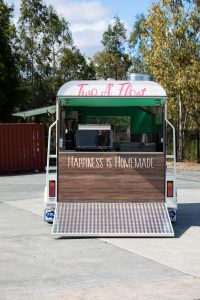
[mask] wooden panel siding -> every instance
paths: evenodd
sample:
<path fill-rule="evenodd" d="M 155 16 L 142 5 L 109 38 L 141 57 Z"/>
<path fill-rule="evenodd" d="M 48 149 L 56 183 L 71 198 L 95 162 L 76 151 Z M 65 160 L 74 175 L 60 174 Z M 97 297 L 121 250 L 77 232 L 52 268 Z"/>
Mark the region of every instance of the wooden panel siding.
<path fill-rule="evenodd" d="M 58 192 L 58 201 L 71 201 L 78 202 L 82 201 L 123 202 L 160 201 L 164 201 L 165 172 L 164 171 L 164 155 L 160 153 L 152 153 L 148 154 L 144 153 L 111 153 L 107 152 L 99 153 L 89 153 L 83 152 L 65 153 L 59 153 Z"/>

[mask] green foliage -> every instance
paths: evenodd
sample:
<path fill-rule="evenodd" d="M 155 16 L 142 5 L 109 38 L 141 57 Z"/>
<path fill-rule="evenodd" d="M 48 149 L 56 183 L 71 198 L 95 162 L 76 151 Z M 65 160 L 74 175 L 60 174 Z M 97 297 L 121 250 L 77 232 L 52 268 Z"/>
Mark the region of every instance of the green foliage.
<path fill-rule="evenodd" d="M 183 114 L 182 119 L 185 127 L 194 126 L 199 126 L 198 120 L 194 120 L 191 124 L 194 108 L 199 102 L 198 97 L 200 82 L 200 78 L 196 75 L 199 71 L 199 51 L 200 49 L 199 40 L 200 18 L 195 3 L 188 5 L 186 1 L 181 1 L 163 0 L 156 4 L 152 5 L 149 15 L 140 19 L 139 28 L 136 26 L 131 35 L 130 42 L 133 49 L 137 45 L 144 64 L 149 72 L 154 76 L 155 80 L 161 83 L 167 91 L 171 99 L 169 106 L 169 112 L 173 120 L 178 110 L 174 110 L 179 96 L 183 107 Z"/>
<path fill-rule="evenodd" d="M 129 38 L 129 45 L 127 39 L 127 30 L 119 17 L 115 17 L 113 23 L 109 25 L 102 37 L 103 51 L 97 53 L 88 61 L 74 45 L 68 22 L 57 14 L 54 8 L 46 5 L 44 0 L 21 0 L 20 18 L 16 30 L 11 21 L 12 9 L 4 1 L 0 0 L 0 122 L 9 121 L 13 110 L 24 110 L 54 104 L 57 90 L 65 81 L 86 79 L 113 78 L 120 80 L 125 79 L 127 72 L 149 73 L 154 76 L 155 81 L 159 82 L 165 89 L 169 97 L 168 104 L 168 117 L 178 130 L 179 144 L 179 158 L 184 147 L 182 131 L 187 130 L 195 130 L 200 127 L 200 75 L 200 42 L 200 0 L 160 0 L 151 6 L 147 15 L 138 15 Z"/>
<path fill-rule="evenodd" d="M 111 78 L 118 79 L 118 80 L 126 78 L 126 74 L 128 69 L 130 65 L 130 60 L 127 54 L 122 55 L 121 57 L 117 52 L 113 52 L 104 50 L 94 55 L 93 60 L 92 59 L 96 72 L 96 77 L 99 78 L 105 78 L 103 79 Z"/>
<path fill-rule="evenodd" d="M 16 58 L 13 49 L 12 39 L 14 38 L 15 34 L 15 27 L 11 22 L 11 18 L 13 9 L 5 4 L 3 0 L 0 0 L 0 122 L 8 122 L 10 119 L 11 112 L 17 101 L 17 94 L 18 74 L 16 66 Z"/>
<path fill-rule="evenodd" d="M 131 52 L 132 60 L 132 64 L 130 68 L 130 73 L 148 73 L 148 67 L 145 63 L 144 59 L 143 58 L 143 49 L 144 47 L 143 42 L 143 38 L 146 34 L 146 30 L 144 25 L 145 23 L 145 18 L 144 14 L 142 14 L 136 16 L 136 20 L 133 26 L 133 30 L 130 36 L 129 41 L 129 45 Z"/>
<path fill-rule="evenodd" d="M 152 74 L 157 82 L 161 83 L 166 90 L 170 98 L 168 109 L 168 115 L 177 128 L 179 140 L 178 144 L 179 148 L 179 160 L 182 156 L 183 146 L 181 133 L 183 129 L 194 129 L 200 127 L 200 119 L 197 117 L 200 112 L 200 102 L 199 98 L 200 88 L 200 77 L 196 75 L 200 72 L 199 56 L 200 50 L 199 37 L 200 23 L 199 4 L 195 1 L 184 1 L 162 0 L 152 6 L 146 18 L 141 18 L 137 26 L 133 30 L 130 41 L 134 49 L 138 46 L 142 62 L 149 73 Z"/>
<path fill-rule="evenodd" d="M 118 53 L 119 56 L 124 54 L 124 44 L 126 41 L 126 31 L 124 24 L 120 21 L 119 17 L 115 17 L 114 19 L 114 23 L 113 24 L 109 24 L 107 29 L 104 33 L 103 36 L 102 43 L 104 46 L 106 51 L 115 52 L 113 53 Z"/>
<path fill-rule="evenodd" d="M 93 58 L 93 62 L 96 72 L 96 77 L 99 78 L 104 78 L 104 79 L 108 78 L 121 79 L 125 79 L 127 71 L 131 64 L 131 62 L 128 54 L 125 53 L 126 33 L 126 29 L 124 25 L 117 16 L 116 18 L 115 16 L 113 25 L 109 24 L 107 29 L 104 33 L 102 43 L 105 47 L 103 51 L 97 53 Z"/>
<path fill-rule="evenodd" d="M 70 81 L 71 80 L 79 80 L 83 79 L 87 80 L 91 79 L 95 79 L 95 71 L 92 62 L 87 62 L 85 58 L 75 46 L 72 50 L 68 48 L 63 49 L 63 51 L 60 58 L 60 67 L 58 72 L 59 78 L 62 82 Z"/>
<path fill-rule="evenodd" d="M 19 109 L 23 109 L 45 106 L 55 103 L 56 94 L 60 86 L 69 80 L 76 79 L 91 79 L 95 78 L 94 69 L 91 63 L 88 63 L 79 50 L 74 47 L 68 22 L 64 18 L 59 17 L 52 6 L 47 7 L 42 0 L 21 0 L 21 13 L 19 21 L 19 26 L 16 49 L 19 55 L 19 68 L 21 72 L 21 83 L 20 87 L 23 92 L 24 98 L 23 104 Z"/>
<path fill-rule="evenodd" d="M 21 73 L 21 88 L 24 92 L 25 97 L 24 106 L 28 106 L 35 107 L 47 105 L 55 102 L 55 98 L 58 87 L 56 84 L 56 77 L 59 65 L 59 56 L 61 51 L 72 43 L 71 34 L 68 27 L 68 23 L 64 19 L 59 17 L 51 6 L 47 7 L 42 0 L 21 0 L 21 13 L 18 24 L 19 26 L 17 41 L 17 50 L 20 58 L 19 62 L 19 66 Z"/>

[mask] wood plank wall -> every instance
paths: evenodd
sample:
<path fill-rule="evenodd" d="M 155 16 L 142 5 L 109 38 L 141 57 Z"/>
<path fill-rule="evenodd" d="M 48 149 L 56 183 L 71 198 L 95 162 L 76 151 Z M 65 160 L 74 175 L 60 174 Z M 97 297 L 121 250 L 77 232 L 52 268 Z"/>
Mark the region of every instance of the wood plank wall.
<path fill-rule="evenodd" d="M 148 201 L 152 202 L 157 201 L 164 201 L 165 174 L 164 169 L 164 155 L 159 153 L 146 154 L 142 153 L 110 153 L 106 152 L 102 153 L 87 153 L 81 152 L 69 153 L 59 153 L 58 192 L 58 201 L 77 202 L 88 201 L 117 202 L 144 202 Z"/>

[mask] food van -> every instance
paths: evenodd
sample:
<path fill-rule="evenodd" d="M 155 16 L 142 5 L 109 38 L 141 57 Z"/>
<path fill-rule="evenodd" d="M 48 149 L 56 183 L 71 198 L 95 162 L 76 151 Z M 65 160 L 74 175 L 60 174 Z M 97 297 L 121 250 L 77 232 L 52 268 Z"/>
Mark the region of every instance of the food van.
<path fill-rule="evenodd" d="M 176 195 L 175 138 L 175 129 L 167 119 L 167 95 L 162 87 L 147 75 L 130 75 L 127 81 L 107 80 L 77 81 L 67 82 L 58 90 L 56 108 L 56 120 L 49 129 L 44 210 L 44 221 L 53 222 L 52 234 L 56 236 L 78 237 L 89 236 L 123 236 L 131 237 L 146 236 L 155 236 L 172 237 L 174 234 L 171 222 L 176 221 L 177 199 Z M 166 136 L 166 126 L 171 129 L 173 138 L 173 148 L 170 154 L 167 154 Z M 51 141 L 53 127 L 56 131 L 56 141 L 55 154 L 51 150 Z M 170 175 L 168 175 L 166 166 L 169 159 L 173 161 Z M 56 161 L 56 170 L 51 169 L 49 162 L 53 157 Z"/>

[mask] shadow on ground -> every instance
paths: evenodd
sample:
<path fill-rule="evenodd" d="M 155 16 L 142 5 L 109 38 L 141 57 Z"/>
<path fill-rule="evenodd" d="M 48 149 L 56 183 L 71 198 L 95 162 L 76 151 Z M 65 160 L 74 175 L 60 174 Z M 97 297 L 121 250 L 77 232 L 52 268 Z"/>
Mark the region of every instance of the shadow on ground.
<path fill-rule="evenodd" d="M 177 238 L 181 237 L 184 233 L 186 231 L 191 227 L 196 226 L 200 227 L 200 203 L 183 203 L 178 205 L 177 221 L 174 225 L 175 238 Z"/>

